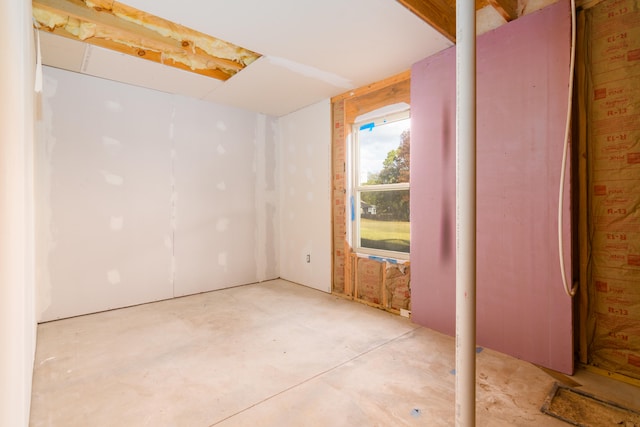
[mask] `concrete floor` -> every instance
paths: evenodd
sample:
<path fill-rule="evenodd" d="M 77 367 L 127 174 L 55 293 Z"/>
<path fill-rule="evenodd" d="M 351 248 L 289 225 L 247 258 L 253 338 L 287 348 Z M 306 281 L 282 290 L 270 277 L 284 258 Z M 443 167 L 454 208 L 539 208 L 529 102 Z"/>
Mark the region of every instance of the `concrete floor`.
<path fill-rule="evenodd" d="M 417 326 L 398 316 L 281 280 L 267 282 L 48 323 L 39 325 L 30 422 L 32 426 L 446 426 L 454 424 L 454 338 Z M 555 379 L 533 365 L 484 348 L 478 355 L 477 420 L 480 426 L 563 426 L 567 425 L 538 411 Z M 597 379 L 591 379 L 591 392 L 600 390 Z M 621 391 L 638 395 L 636 387 Z"/>

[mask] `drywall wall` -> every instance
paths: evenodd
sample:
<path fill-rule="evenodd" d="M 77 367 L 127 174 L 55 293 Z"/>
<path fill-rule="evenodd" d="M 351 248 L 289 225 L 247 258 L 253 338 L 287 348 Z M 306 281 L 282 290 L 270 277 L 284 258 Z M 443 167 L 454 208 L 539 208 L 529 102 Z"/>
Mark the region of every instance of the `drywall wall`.
<path fill-rule="evenodd" d="M 280 140 L 280 215 L 281 220 L 280 241 L 280 276 L 285 279 L 327 292 L 331 292 L 331 214 L 330 183 L 331 169 L 330 156 L 331 134 L 331 108 L 330 101 L 326 100 L 279 118 Z"/>
<path fill-rule="evenodd" d="M 31 19 L 31 3 L 18 0 L 8 0 L 0 3 L 0 51 L 3 59 L 0 71 L 0 183 L 0 426 L 27 426 L 29 422 L 32 374 L 35 349 L 36 326 L 35 322 L 33 216 L 33 144 L 35 100 L 34 87 L 35 52 Z"/>
<path fill-rule="evenodd" d="M 265 253 L 279 253 L 274 236 L 274 204 L 267 206 L 264 182 L 275 168 L 275 157 L 269 159 L 261 154 L 275 144 L 274 127 L 275 119 L 258 114 L 46 67 L 38 149 L 38 194 L 43 203 L 39 214 L 39 263 L 38 288 L 40 320 L 48 320 L 131 305 L 277 277 L 277 270 L 256 263 Z"/>
<path fill-rule="evenodd" d="M 46 271 L 40 277 L 44 282 L 38 290 L 44 321 L 172 297 L 173 286 L 170 268 L 172 259 L 170 138 L 169 133 L 172 105 L 165 94 L 50 68 L 45 68 L 41 134 L 38 171 L 45 223 L 40 231 L 46 234 L 41 246 Z"/>
<path fill-rule="evenodd" d="M 568 91 L 570 15 L 567 1 L 562 1 L 478 37 L 477 51 L 477 339 L 480 344 L 568 374 L 573 370 L 572 327 L 572 301 L 563 291 L 558 261 L 557 216 L 558 191 Z M 412 69 L 412 128 L 411 207 L 412 315 L 415 322 L 452 335 L 455 324 L 455 52 L 453 48 L 415 64 Z M 567 183 L 564 209 L 567 271 L 571 272 L 569 218 L 569 192 Z"/>
<path fill-rule="evenodd" d="M 179 97 L 175 102 L 175 115 L 173 122 L 175 186 L 175 295 L 183 295 L 270 279 L 278 277 L 276 177 L 276 119 L 242 110 Z"/>

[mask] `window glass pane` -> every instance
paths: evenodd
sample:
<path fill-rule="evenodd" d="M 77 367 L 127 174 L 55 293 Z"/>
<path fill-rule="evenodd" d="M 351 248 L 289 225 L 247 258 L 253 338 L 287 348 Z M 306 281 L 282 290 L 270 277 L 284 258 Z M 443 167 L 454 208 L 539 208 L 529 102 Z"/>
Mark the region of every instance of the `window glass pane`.
<path fill-rule="evenodd" d="M 409 253 L 410 243 L 409 200 L 409 190 L 395 190 L 391 191 L 362 191 L 360 201 L 360 247 Z"/>
<path fill-rule="evenodd" d="M 367 185 L 401 183 L 409 183 L 410 127 L 410 118 L 390 122 L 384 122 L 380 124 L 372 123 L 364 124 L 359 127 L 358 134 L 359 151 L 358 156 L 359 172 L 358 177 L 360 185 Z"/>

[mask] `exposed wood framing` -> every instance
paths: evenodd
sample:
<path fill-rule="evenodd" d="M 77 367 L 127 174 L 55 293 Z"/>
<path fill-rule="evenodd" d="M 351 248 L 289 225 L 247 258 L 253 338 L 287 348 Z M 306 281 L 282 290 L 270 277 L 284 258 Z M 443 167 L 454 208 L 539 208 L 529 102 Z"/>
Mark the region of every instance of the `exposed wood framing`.
<path fill-rule="evenodd" d="M 387 287 L 386 279 L 387 277 L 387 267 L 386 262 L 383 262 L 382 269 L 381 292 L 381 304 L 384 309 L 390 308 L 389 307 L 389 301 Z"/>
<path fill-rule="evenodd" d="M 345 275 L 344 294 L 347 296 L 352 296 L 354 291 L 354 273 L 355 271 L 354 266 L 357 258 L 357 254 L 353 253 L 350 248 L 348 242 L 344 241 L 345 251 Z"/>
<path fill-rule="evenodd" d="M 410 69 L 380 81 L 373 83 L 333 97 L 331 98 L 331 102 L 335 103 L 342 100 L 359 97 L 370 93 L 410 79 L 411 73 Z"/>
<path fill-rule="evenodd" d="M 517 18 L 518 16 L 518 4 L 517 0 L 490 0 L 490 3 L 505 19 L 508 22 Z"/>
<path fill-rule="evenodd" d="M 517 0 L 476 0 L 476 11 L 487 5 L 491 6 L 508 22 L 517 18 L 518 16 L 518 4 Z"/>
<path fill-rule="evenodd" d="M 586 364 L 580 366 L 585 370 L 591 372 L 610 378 L 639 387 L 640 387 L 640 380 L 620 374 L 613 372 L 591 365 Z"/>
<path fill-rule="evenodd" d="M 438 31 L 450 40 L 455 42 L 455 35 L 456 31 L 455 24 L 455 0 L 396 0 L 428 24 Z"/>
<path fill-rule="evenodd" d="M 586 10 L 596 6 L 605 0 L 576 0 L 576 9 L 581 10 L 579 9 Z"/>
<path fill-rule="evenodd" d="M 456 40 L 456 11 L 455 0 L 396 0 L 407 8 L 420 18 L 454 43 Z M 518 17 L 517 0 L 476 0 L 475 6 L 476 10 L 482 9 L 484 7 L 491 6 L 508 22 Z"/>
<path fill-rule="evenodd" d="M 370 261 L 366 258 L 361 258 L 353 252 L 347 240 L 347 223 L 350 217 L 346 194 L 347 184 L 345 175 L 347 150 L 346 142 L 351 131 L 351 126 L 358 115 L 368 113 L 386 105 L 402 102 L 410 103 L 410 69 L 389 78 L 336 96 L 332 98 L 333 141 L 332 146 L 332 205 L 333 253 L 332 262 L 333 266 L 332 289 L 334 295 L 350 299 L 397 314 L 401 311 L 392 307 L 386 290 L 386 278 L 387 270 L 385 262 L 380 263 L 380 279 L 377 284 L 380 288 L 380 301 L 376 303 L 363 298 L 362 281 L 366 279 L 358 272 L 360 263 Z"/>
<path fill-rule="evenodd" d="M 354 254 L 353 260 L 354 278 L 353 287 L 354 291 L 353 292 L 353 298 L 358 301 L 359 295 L 358 293 L 359 289 L 358 285 L 359 283 L 358 262 L 358 256 Z"/>
<path fill-rule="evenodd" d="M 345 100 L 345 116 L 346 122 L 350 125 L 354 123 L 357 117 L 390 104 L 404 102 L 410 105 L 410 80 L 406 79 L 390 86 L 373 91 L 369 93 L 365 94 Z"/>
<path fill-rule="evenodd" d="M 333 248 L 332 265 L 333 277 L 331 289 L 339 294 L 345 294 L 346 279 L 345 274 L 346 264 L 349 260 L 349 252 L 346 237 L 347 224 L 346 209 L 346 145 L 347 132 L 344 111 L 344 99 L 332 103 L 332 169 L 332 244 Z"/>
<path fill-rule="evenodd" d="M 587 132 L 588 114 L 586 108 L 588 88 L 587 83 L 585 37 L 586 21 L 585 12 L 581 11 L 578 15 L 577 36 L 578 49 L 576 49 L 576 81 L 578 89 L 575 93 L 577 100 L 578 117 L 573 116 L 574 126 L 577 130 L 578 154 L 578 189 L 579 193 L 578 226 L 579 256 L 579 306 L 578 311 L 579 321 L 578 325 L 579 343 L 579 360 L 583 365 L 588 363 L 588 329 L 589 297 L 588 287 L 589 277 L 588 271 L 589 265 L 589 243 L 587 237 L 589 232 L 588 223 L 588 213 L 589 209 L 587 185 L 588 181 L 587 148 Z"/>
<path fill-rule="evenodd" d="M 33 0 L 33 15 L 41 29 L 45 29 L 59 35 L 178 68 L 221 80 L 226 80 L 257 59 L 260 55 L 253 52 L 112 0 Z"/>

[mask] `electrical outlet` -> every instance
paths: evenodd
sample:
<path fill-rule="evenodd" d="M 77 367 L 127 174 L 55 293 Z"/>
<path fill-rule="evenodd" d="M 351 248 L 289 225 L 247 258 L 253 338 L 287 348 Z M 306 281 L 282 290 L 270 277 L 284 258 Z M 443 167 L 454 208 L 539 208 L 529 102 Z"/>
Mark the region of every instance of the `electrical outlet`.
<path fill-rule="evenodd" d="M 307 254 L 306 257 L 306 262 L 308 263 L 312 262 L 310 260 L 310 254 Z"/>
<path fill-rule="evenodd" d="M 410 318 L 411 314 L 411 312 L 410 310 L 402 309 L 400 311 L 400 315 L 403 317 Z"/>

